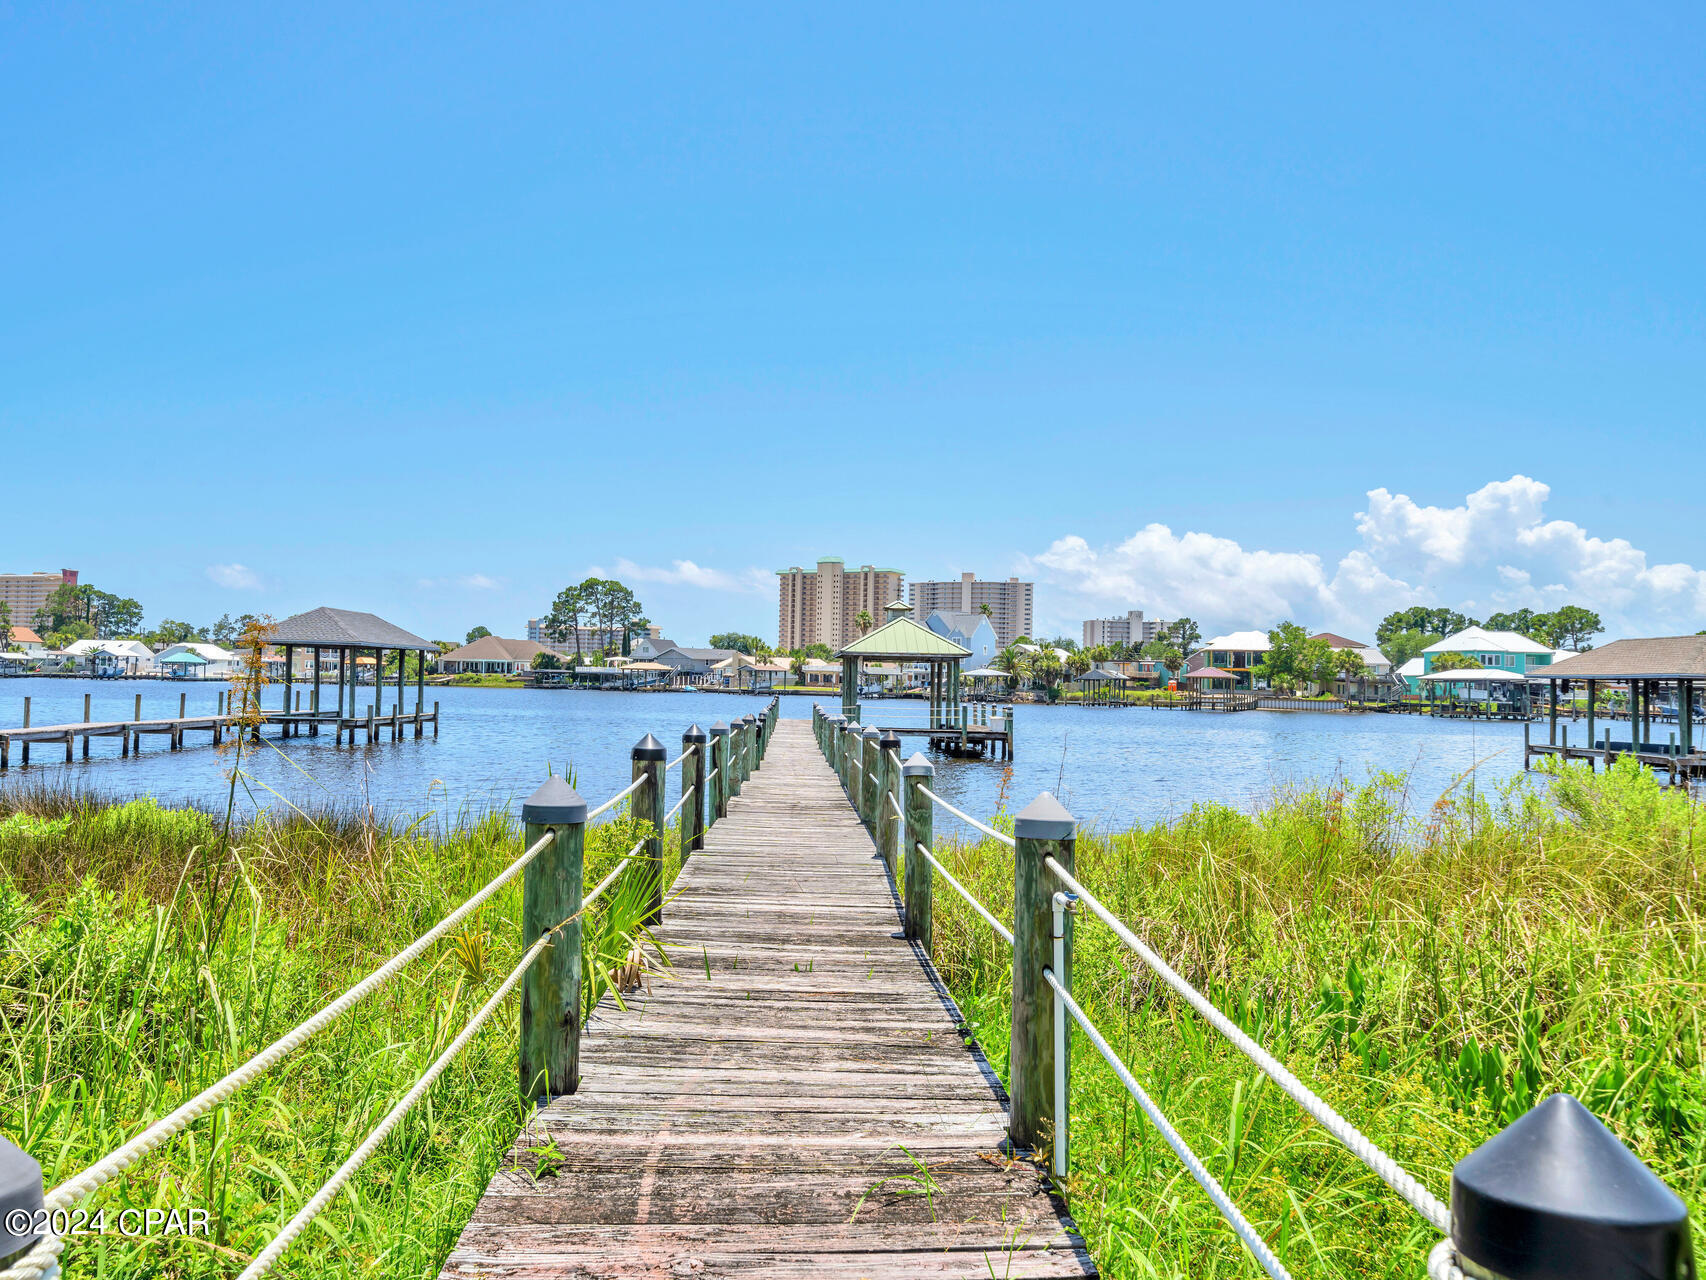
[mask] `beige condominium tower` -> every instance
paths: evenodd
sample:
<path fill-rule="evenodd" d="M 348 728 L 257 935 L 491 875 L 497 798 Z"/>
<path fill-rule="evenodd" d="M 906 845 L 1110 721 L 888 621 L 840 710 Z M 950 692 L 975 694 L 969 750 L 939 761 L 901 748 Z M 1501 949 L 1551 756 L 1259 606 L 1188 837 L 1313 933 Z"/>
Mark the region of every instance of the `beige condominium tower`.
<path fill-rule="evenodd" d="M 858 622 L 860 613 L 868 614 L 873 627 L 885 621 L 885 606 L 902 598 L 904 575 L 898 570 L 864 565 L 855 570 L 847 570 L 841 557 L 819 558 L 815 570 L 805 570 L 797 566 L 779 571 L 779 650 L 787 652 L 820 642 L 835 651 L 862 635 Z"/>
<path fill-rule="evenodd" d="M 989 617 L 999 643 L 1004 646 L 1014 643 L 1020 636 L 1032 636 L 1034 584 L 1013 578 L 1003 581 L 977 580 L 971 572 L 963 572 L 958 581 L 915 581 L 910 587 L 913 616 L 922 621 L 936 611 L 967 614 L 981 613 L 983 605 L 990 605 Z"/>

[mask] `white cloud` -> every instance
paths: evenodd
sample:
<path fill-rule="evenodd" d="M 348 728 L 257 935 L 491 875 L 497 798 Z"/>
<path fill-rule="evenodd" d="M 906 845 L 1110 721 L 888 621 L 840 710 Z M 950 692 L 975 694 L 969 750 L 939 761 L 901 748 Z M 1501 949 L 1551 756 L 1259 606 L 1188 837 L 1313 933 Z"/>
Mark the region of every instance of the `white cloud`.
<path fill-rule="evenodd" d="M 212 564 L 206 568 L 206 575 L 216 584 L 231 589 L 259 589 L 262 585 L 259 577 L 253 570 L 239 563 Z"/>
<path fill-rule="evenodd" d="M 1382 487 L 1371 490 L 1353 525 L 1363 544 L 1346 552 L 1332 567 L 1311 551 L 1256 549 L 1204 532 L 1175 533 L 1163 524 L 1149 524 L 1122 542 L 1097 549 L 1076 534 L 1059 538 L 1025 566 L 1052 588 L 1054 618 L 1046 630 L 1077 628 L 1074 619 L 1136 607 L 1163 618 L 1191 615 L 1207 630 L 1271 626 L 1285 618 L 1366 635 L 1385 612 L 1417 602 L 1434 602 L 1475 611 L 1576 602 L 1602 613 L 1610 634 L 1654 634 L 1696 629 L 1706 621 L 1706 572 L 1684 563 L 1649 565 L 1646 553 L 1622 538 L 1597 538 L 1572 521 L 1544 519 L 1550 488 L 1534 478 L 1518 475 L 1480 487 L 1455 506 L 1426 505 Z"/>
<path fill-rule="evenodd" d="M 594 575 L 641 583 L 656 583 L 753 594 L 763 593 L 774 586 L 774 574 L 755 567 L 733 573 L 702 566 L 690 560 L 673 560 L 668 567 L 639 565 L 625 558 L 619 558 L 612 569 L 593 567 L 590 572 Z"/>

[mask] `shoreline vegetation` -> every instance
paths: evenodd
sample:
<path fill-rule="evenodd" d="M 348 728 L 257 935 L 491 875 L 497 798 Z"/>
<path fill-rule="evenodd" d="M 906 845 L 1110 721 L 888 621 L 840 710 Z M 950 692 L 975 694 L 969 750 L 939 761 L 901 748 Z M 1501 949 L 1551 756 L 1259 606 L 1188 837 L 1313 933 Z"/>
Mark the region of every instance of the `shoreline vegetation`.
<path fill-rule="evenodd" d="M 1691 1205 L 1706 1210 L 1706 1076 L 1700 1030 L 1706 977 L 1706 814 L 1630 765 L 1603 775 L 1552 765 L 1547 784 L 1518 779 L 1491 792 L 1458 788 L 1420 819 L 1407 816 L 1402 774 L 1279 796 L 1253 814 L 1206 803 L 1171 821 L 1078 838 L 1077 874 L 1221 1007 L 1439 1194 L 1453 1162 L 1550 1091 L 1574 1092 Z M 225 833 L 209 813 L 39 788 L 0 793 L 0 1124 L 42 1162 L 49 1186 L 63 1180 L 280 1034 L 440 919 L 520 852 L 512 815 L 469 811 L 452 822 L 387 820 L 365 810 L 254 818 Z M 519 882 L 361 1006 L 96 1197 L 90 1207 L 207 1207 L 214 1217 L 209 1239 L 81 1237 L 67 1254 L 66 1276 L 232 1277 L 448 1042 L 518 955 Z M 1420 1276 L 1434 1235 L 1087 916 L 1077 924 L 1074 992 L 1151 1093 L 1297 1275 Z M 522 1120 L 515 1089 L 516 1001 L 510 1001 L 278 1267 L 280 1277 L 433 1277 Z M 1107 1276 L 1253 1275 L 1242 1248 L 1091 1049 L 1075 1046 L 1071 1209 Z M 934 959 L 996 1071 L 1006 1074 L 1007 958 L 987 927 L 938 879 Z M 940 841 L 938 855 L 992 912 L 1011 918 L 1012 853 L 995 842 Z M 621 816 L 588 830 L 587 877 L 601 876 L 635 841 L 641 826 Z M 618 903 L 589 928 L 600 974 L 628 953 L 634 928 Z M 206 851 L 229 843 L 228 865 L 209 868 Z M 666 834 L 666 877 L 674 879 L 677 840 Z"/>

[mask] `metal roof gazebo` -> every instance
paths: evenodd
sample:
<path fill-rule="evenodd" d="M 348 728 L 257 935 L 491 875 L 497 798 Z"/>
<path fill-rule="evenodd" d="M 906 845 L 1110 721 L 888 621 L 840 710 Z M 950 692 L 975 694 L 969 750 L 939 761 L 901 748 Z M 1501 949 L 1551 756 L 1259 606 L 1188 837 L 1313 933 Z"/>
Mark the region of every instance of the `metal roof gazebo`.
<path fill-rule="evenodd" d="M 373 713 L 384 716 L 381 693 L 386 652 L 436 654 L 438 646 L 371 613 L 321 607 L 282 620 L 269 629 L 266 642 L 284 649 L 285 664 L 283 712 L 290 717 L 294 649 L 309 649 L 313 655 L 313 681 L 308 715 L 300 717 L 312 723 L 320 718 L 320 682 L 322 653 L 335 650 L 339 658 L 335 718 L 340 739 L 344 728 L 349 727 L 352 746 L 355 740 L 357 655 L 364 650 L 372 652 L 374 699 L 366 714 L 371 742 Z M 406 665 L 399 655 L 396 685 L 396 703 L 392 715 L 394 735 L 400 736 Z M 415 721 L 417 737 L 421 735 L 424 706 L 424 658 L 417 664 Z M 282 726 L 287 734 L 294 726 L 289 719 Z M 349 686 L 347 715 L 345 704 L 345 683 Z M 434 715 L 435 737 L 438 723 Z"/>
<path fill-rule="evenodd" d="M 898 599 L 885 607 L 886 622 L 836 653 L 842 664 L 842 714 L 851 720 L 862 721 L 858 699 L 858 675 L 862 661 L 889 661 L 928 665 L 929 728 L 935 729 L 957 724 L 959 715 L 961 662 L 973 652 L 912 619 L 911 607 Z"/>

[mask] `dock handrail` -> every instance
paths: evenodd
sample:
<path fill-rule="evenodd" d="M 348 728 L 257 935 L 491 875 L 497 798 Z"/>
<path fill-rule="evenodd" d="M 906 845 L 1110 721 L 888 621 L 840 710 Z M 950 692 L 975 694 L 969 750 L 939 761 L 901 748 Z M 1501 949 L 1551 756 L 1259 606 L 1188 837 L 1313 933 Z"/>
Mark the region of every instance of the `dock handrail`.
<path fill-rule="evenodd" d="M 547 851 L 569 855 L 580 871 L 585 826 L 652 780 L 644 775 L 590 812 L 567 782 L 552 777 L 522 806 L 523 823 L 543 828 L 518 857 L 447 916 L 330 1003 L 133 1138 L 42 1196 L 42 1206 L 51 1216 L 80 1202 L 248 1085 L 377 989 L 520 874 L 532 870 Z M 566 998 L 577 1003 L 583 997 L 580 979 L 580 925 L 587 908 L 607 891 L 660 832 L 641 838 L 590 892 L 582 893 L 578 874 L 572 892 L 573 909 L 541 928 L 497 990 L 371 1132 L 242 1273 L 240 1280 L 253 1280 L 266 1273 L 413 1106 L 520 982 L 538 974 L 538 965 L 554 951 L 565 955 L 575 976 Z M 66 1239 L 49 1231 L 0 1271 L 0 1280 L 50 1280 L 58 1274 Z M 779 712 L 775 698 L 749 727 L 750 757 L 755 768 Z M 554 1038 L 578 1060 L 579 1018 L 546 1017 Z M 522 1080 L 537 1080 L 527 1071 L 529 1048 L 523 1027 Z M 671 816 L 679 812 L 698 787 L 687 784 Z M 567 931 L 571 944 L 556 948 L 555 940 Z M 571 1027 L 565 1036 L 555 1028 L 560 1019 Z"/>
<path fill-rule="evenodd" d="M 905 804 L 890 803 L 901 823 L 906 860 L 902 890 L 904 935 L 931 953 L 933 870 L 1012 948 L 1013 992 L 1009 1062 L 1009 1137 L 1014 1147 L 1034 1150 L 1051 1142 L 1051 1171 L 1063 1186 L 1070 1170 L 1070 1024 L 1076 1023 L 1271 1280 L 1290 1280 L 1287 1269 L 1147 1093 L 1071 993 L 1072 921 L 1081 903 L 1178 995 L 1442 1236 L 1426 1260 L 1430 1280 L 1465 1280 L 1465 1274 L 1538 1274 L 1566 1254 L 1581 1277 L 1646 1275 L 1624 1233 L 1636 1231 L 1654 1256 L 1689 1257 L 1687 1207 L 1571 1097 L 1549 1097 L 1457 1164 L 1452 1176 L 1452 1204 L 1475 1206 L 1466 1221 L 1239 1027 L 1120 920 L 1075 874 L 1076 820 L 1047 792 L 1016 816 L 1011 837 L 946 802 L 930 788 L 935 769 L 921 753 L 899 763 L 898 777 L 883 760 L 884 782 L 904 785 Z M 931 847 L 934 807 L 939 807 L 1014 852 L 1014 927 L 1004 924 L 947 869 Z M 847 747 L 858 725 L 814 708 L 816 736 L 827 761 L 840 768 L 851 801 L 882 849 L 887 847 L 868 792 L 851 778 L 858 752 Z M 1659 1206 L 1645 1223 L 1611 1222 L 1593 1198 L 1600 1175 L 1641 1183 L 1630 1194 Z M 1577 1167 L 1568 1195 L 1549 1184 L 1532 1193 L 1548 1160 Z M 1692 1276 L 1691 1263 L 1677 1263 L 1673 1280 Z M 1545 1261 L 1523 1272 L 1523 1252 Z M 1502 1144 L 1509 1155 L 1474 1161 Z"/>

